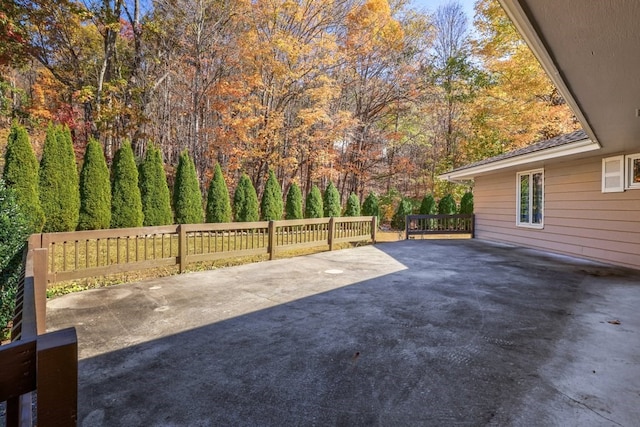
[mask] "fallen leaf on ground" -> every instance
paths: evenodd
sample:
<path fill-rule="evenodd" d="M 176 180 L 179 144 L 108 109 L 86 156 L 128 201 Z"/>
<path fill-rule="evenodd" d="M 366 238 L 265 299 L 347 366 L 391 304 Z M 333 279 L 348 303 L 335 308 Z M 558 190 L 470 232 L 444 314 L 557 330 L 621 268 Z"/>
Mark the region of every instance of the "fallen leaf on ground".
<path fill-rule="evenodd" d="M 614 325 L 619 325 L 622 323 L 618 320 L 608 320 L 607 322 Z"/>

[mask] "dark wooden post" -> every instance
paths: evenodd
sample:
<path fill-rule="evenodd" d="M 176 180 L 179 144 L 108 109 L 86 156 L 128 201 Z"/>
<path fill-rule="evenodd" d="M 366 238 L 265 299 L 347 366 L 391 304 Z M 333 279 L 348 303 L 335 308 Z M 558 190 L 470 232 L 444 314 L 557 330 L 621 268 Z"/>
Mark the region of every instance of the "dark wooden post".
<path fill-rule="evenodd" d="M 186 270 L 187 262 L 187 251 L 188 253 L 186 231 L 183 224 L 179 224 L 178 227 L 178 239 L 179 237 L 178 246 L 178 256 L 179 272 L 182 273 Z"/>
<path fill-rule="evenodd" d="M 335 222 L 334 217 L 330 217 L 328 225 L 328 240 L 329 250 L 332 251 L 334 250 L 334 244 L 335 226 Z"/>
<path fill-rule="evenodd" d="M 371 225 L 371 235 L 372 243 L 374 244 L 376 243 L 377 225 L 377 216 L 372 216 Z"/>
<path fill-rule="evenodd" d="M 77 426 L 78 368 L 77 338 L 75 328 L 69 328 L 40 336 L 38 340 L 37 351 L 37 417 L 39 426 Z"/>
<path fill-rule="evenodd" d="M 269 260 L 273 260 L 275 258 L 276 246 L 276 240 L 275 236 L 276 226 L 275 221 L 271 220 L 269 221 L 268 230 L 268 246 Z"/>
<path fill-rule="evenodd" d="M 405 215 L 405 239 L 408 240 L 409 238 L 409 226 L 410 218 L 408 214 L 406 217 Z"/>
<path fill-rule="evenodd" d="M 33 270 L 34 290 L 36 314 L 36 322 L 38 335 L 46 333 L 46 299 L 48 256 L 48 249 L 44 248 L 38 248 L 33 250 Z"/>

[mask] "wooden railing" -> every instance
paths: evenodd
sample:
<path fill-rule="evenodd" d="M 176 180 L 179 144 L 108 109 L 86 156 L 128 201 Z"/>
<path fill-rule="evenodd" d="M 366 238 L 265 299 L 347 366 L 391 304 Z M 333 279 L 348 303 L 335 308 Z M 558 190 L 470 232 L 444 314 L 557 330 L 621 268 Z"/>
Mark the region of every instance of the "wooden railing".
<path fill-rule="evenodd" d="M 70 328 L 46 334 L 46 285 L 47 249 L 36 249 L 37 238 L 31 238 L 25 253 L 22 276 L 18 286 L 15 314 L 11 334 L 12 343 L 0 347 L 0 402 L 6 402 L 6 411 L 5 420 L 7 426 L 33 426 L 33 392 L 37 393 L 37 407 L 35 411 L 39 425 L 73 426 L 77 424 L 77 340 L 75 328 Z"/>
<path fill-rule="evenodd" d="M 472 214 L 459 214 L 455 215 L 407 215 L 405 226 L 406 239 L 410 239 L 411 236 L 421 235 L 450 234 L 469 234 L 474 238 L 474 230 L 475 216 Z"/>
<path fill-rule="evenodd" d="M 242 256 L 265 255 L 272 259 L 280 252 L 297 248 L 326 246 L 332 251 L 336 243 L 367 241 L 375 241 L 376 217 L 340 217 L 332 218 L 234 223 L 189 224 L 166 226 L 40 234 L 32 236 L 32 245 L 47 251 L 47 280 L 49 284 L 57 282 L 165 266 L 178 266 L 180 272 L 185 271 L 189 264 Z"/>
<path fill-rule="evenodd" d="M 75 327 L 46 334 L 46 285 L 56 282 L 163 266 L 178 266 L 181 273 L 192 263 L 231 257 L 265 254 L 272 260 L 278 252 L 297 248 L 326 246 L 333 251 L 335 244 L 346 242 L 376 241 L 376 217 L 345 217 L 284 221 L 214 224 L 198 224 L 41 234 L 31 235 L 25 255 L 24 270 L 19 286 L 12 332 L 12 343 L 0 347 L 0 402 L 7 401 L 6 422 L 9 426 L 32 426 L 32 391 L 37 393 L 37 425 L 77 425 L 77 340 Z"/>

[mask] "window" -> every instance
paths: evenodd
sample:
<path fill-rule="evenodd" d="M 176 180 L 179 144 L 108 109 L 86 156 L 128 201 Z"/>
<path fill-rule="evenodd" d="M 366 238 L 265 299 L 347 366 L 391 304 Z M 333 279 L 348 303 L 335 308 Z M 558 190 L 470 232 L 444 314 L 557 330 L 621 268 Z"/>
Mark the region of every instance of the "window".
<path fill-rule="evenodd" d="M 517 225 L 526 227 L 543 228 L 544 185 L 544 171 L 542 169 L 517 173 Z"/>
<path fill-rule="evenodd" d="M 640 188 L 640 154 L 635 154 L 626 156 L 626 171 L 625 175 L 626 179 L 626 188 L 632 189 L 636 188 Z"/>

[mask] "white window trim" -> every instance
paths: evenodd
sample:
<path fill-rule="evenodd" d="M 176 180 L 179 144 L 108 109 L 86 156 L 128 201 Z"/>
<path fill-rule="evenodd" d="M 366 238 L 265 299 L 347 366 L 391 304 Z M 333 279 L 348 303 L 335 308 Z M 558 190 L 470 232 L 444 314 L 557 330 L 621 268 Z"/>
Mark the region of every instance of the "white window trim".
<path fill-rule="evenodd" d="M 624 180 L 625 172 L 625 160 L 623 155 L 618 156 L 610 157 L 602 159 L 602 193 L 615 192 L 623 192 L 625 184 L 624 185 L 625 179 Z M 619 166 L 618 168 L 618 172 L 606 173 L 606 163 L 617 162 Z M 617 178 L 619 184 L 615 186 L 611 187 L 607 187 L 606 184 L 607 178 Z"/>
<path fill-rule="evenodd" d="M 524 171 L 516 173 L 516 225 L 519 227 L 539 229 L 544 229 L 544 205 L 545 183 L 544 169 L 534 169 L 532 170 Z M 520 217 L 520 202 L 521 198 L 520 189 L 521 188 L 520 177 L 524 175 L 528 175 L 531 183 L 532 175 L 538 173 L 542 173 L 542 198 L 541 203 L 542 219 L 541 223 L 521 222 Z M 529 217 L 531 221 L 532 213 L 533 194 L 529 198 Z M 532 188 L 531 184 L 529 188 Z"/>
<path fill-rule="evenodd" d="M 623 156 L 625 157 L 624 166 L 625 189 L 640 189 L 640 183 L 636 183 L 632 182 L 633 164 L 634 160 L 640 159 L 640 153 L 636 154 Z"/>

